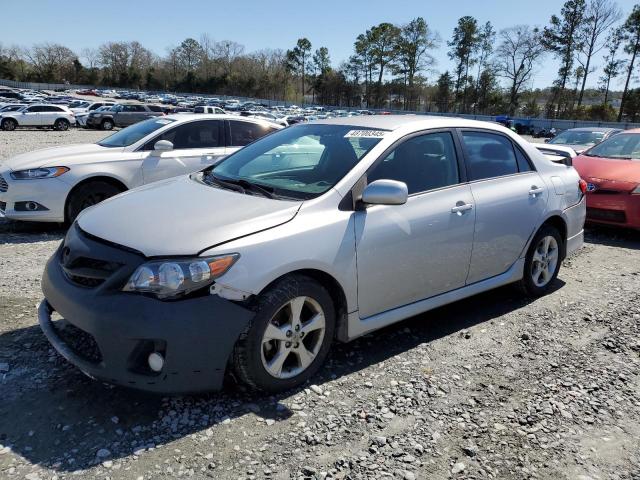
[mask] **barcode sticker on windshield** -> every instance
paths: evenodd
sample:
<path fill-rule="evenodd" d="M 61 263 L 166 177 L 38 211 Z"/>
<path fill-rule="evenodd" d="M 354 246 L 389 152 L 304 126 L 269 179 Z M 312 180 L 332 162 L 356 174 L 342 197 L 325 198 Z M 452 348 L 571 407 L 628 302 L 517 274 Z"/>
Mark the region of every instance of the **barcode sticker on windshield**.
<path fill-rule="evenodd" d="M 380 130 L 350 130 L 343 138 L 381 138 L 385 136 L 386 131 Z"/>

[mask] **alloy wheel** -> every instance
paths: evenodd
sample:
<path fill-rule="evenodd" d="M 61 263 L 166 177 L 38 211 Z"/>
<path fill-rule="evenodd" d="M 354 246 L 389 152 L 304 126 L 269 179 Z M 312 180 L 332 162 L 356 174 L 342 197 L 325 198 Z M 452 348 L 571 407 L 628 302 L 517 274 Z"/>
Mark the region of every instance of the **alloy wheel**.
<path fill-rule="evenodd" d="M 281 379 L 286 379 L 294 377 L 305 371 L 314 361 L 322 347 L 326 326 L 324 313 L 319 303 L 311 297 L 300 296 L 292 299 L 279 309 L 267 325 L 261 341 L 261 355 L 263 367 L 271 376 Z"/>
<path fill-rule="evenodd" d="M 558 242 L 553 236 L 549 235 L 542 238 L 536 247 L 533 256 L 533 260 L 531 266 L 531 274 L 533 283 L 538 287 L 545 287 L 553 277 L 557 267 L 559 258 L 559 253 Z"/>

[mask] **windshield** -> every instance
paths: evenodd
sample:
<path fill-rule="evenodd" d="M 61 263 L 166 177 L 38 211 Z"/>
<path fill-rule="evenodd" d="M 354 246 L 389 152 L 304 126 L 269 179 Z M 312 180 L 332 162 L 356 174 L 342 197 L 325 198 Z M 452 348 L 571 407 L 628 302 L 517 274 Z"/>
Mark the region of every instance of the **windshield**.
<path fill-rule="evenodd" d="M 175 121 L 175 120 L 166 118 L 158 119 L 153 118 L 134 124 L 109 136 L 98 143 L 98 145 L 106 147 L 126 147 L 135 143 L 149 134 Z"/>
<path fill-rule="evenodd" d="M 619 134 L 593 147 L 584 155 L 608 158 L 614 158 L 640 160 L 640 134 Z"/>
<path fill-rule="evenodd" d="M 561 133 L 547 143 L 555 144 L 570 145 L 594 145 L 602 141 L 605 135 L 605 132 L 591 131 L 576 131 L 568 130 Z"/>
<path fill-rule="evenodd" d="M 316 197 L 330 189 L 364 157 L 382 138 L 384 131 L 338 125 L 306 124 L 280 130 L 251 144 L 228 157 L 211 170 L 216 178 L 224 180 L 243 180 L 271 189 L 277 194 L 294 198 L 307 199 Z"/>

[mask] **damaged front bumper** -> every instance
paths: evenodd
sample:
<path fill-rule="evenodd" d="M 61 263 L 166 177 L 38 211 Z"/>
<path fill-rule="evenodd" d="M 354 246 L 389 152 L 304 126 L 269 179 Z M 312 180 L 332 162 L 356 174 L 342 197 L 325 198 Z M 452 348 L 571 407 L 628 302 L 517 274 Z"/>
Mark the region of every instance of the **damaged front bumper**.
<path fill-rule="evenodd" d="M 162 301 L 138 294 L 122 292 L 122 285 L 135 269 L 146 260 L 144 256 L 87 236 L 74 225 L 61 246 L 47 263 L 42 282 L 45 299 L 39 307 L 39 322 L 44 333 L 59 353 L 91 377 L 110 383 L 161 393 L 181 393 L 219 390 L 222 386 L 225 370 L 236 341 L 253 316 L 253 312 L 238 304 L 215 295 L 207 295 L 175 301 Z M 88 268 L 95 268 L 101 261 L 110 266 L 113 270 L 102 283 L 83 282 L 75 273 L 86 274 Z M 151 353 L 161 354 L 164 361 L 161 371 L 152 371 L 147 360 Z M 52 320 L 52 312 L 57 311 L 64 320 Z M 84 266 L 74 271 L 73 264 Z"/>

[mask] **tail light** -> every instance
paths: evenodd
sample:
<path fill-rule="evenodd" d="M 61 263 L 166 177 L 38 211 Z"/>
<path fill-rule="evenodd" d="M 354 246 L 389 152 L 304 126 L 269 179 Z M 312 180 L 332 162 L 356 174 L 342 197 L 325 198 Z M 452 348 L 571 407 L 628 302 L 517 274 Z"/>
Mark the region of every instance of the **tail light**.
<path fill-rule="evenodd" d="M 585 180 L 581 179 L 580 179 L 578 184 L 580 190 L 583 195 L 586 194 L 587 190 L 587 183 Z"/>

